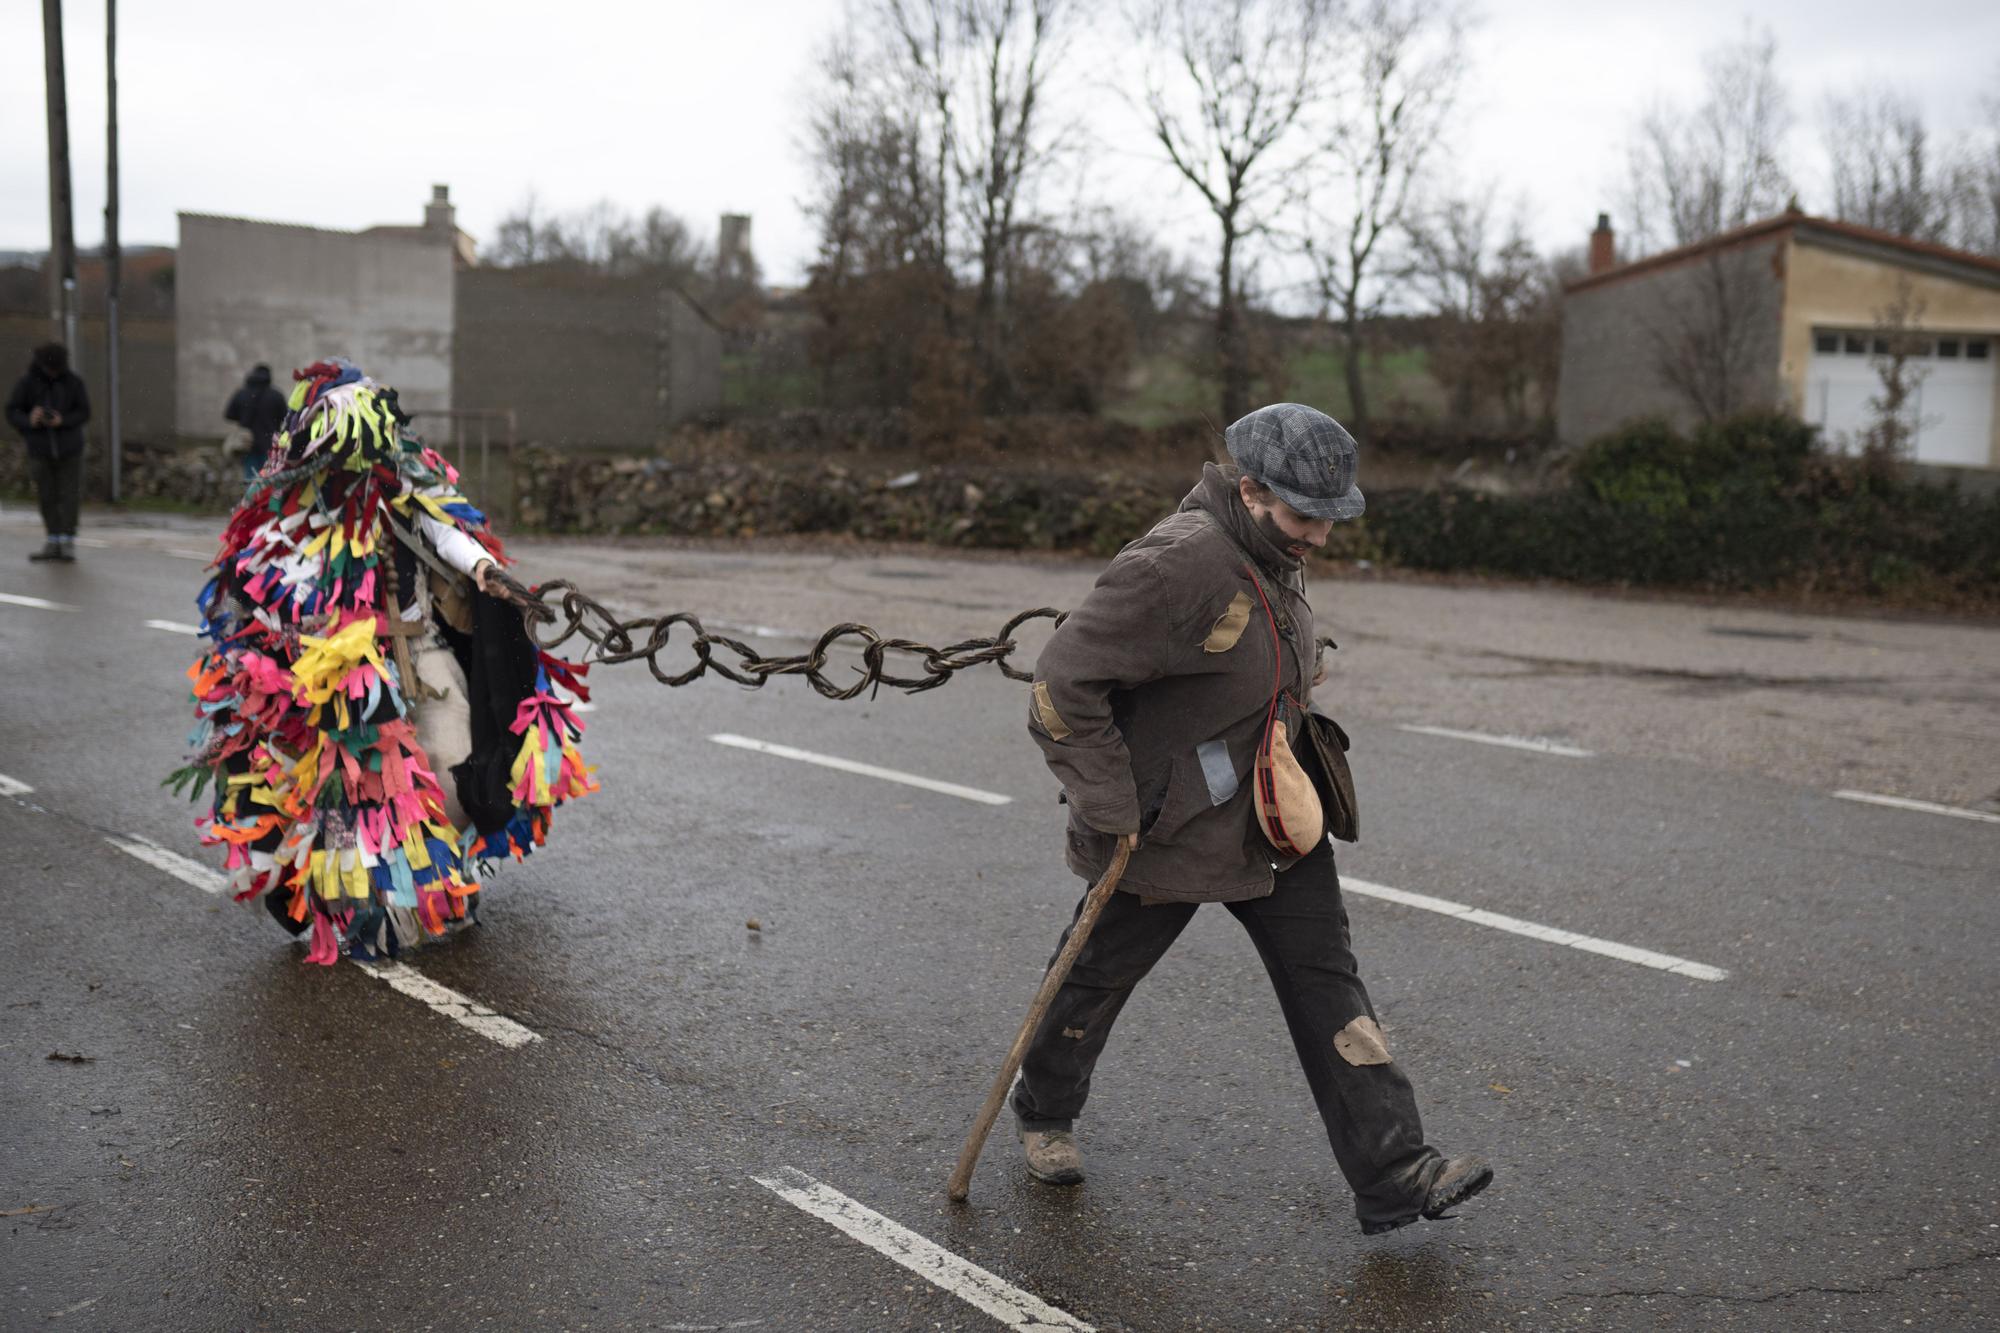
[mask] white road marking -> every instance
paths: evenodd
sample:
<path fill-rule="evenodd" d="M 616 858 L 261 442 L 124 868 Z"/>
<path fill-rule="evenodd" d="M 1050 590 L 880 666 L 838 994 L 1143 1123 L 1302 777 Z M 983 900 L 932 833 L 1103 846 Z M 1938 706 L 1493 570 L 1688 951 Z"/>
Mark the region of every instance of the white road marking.
<path fill-rule="evenodd" d="M 46 610 L 75 611 L 77 607 L 36 597 L 4 593 L 0 593 L 0 604 L 7 604 Z"/>
<path fill-rule="evenodd" d="M 198 626 L 161 619 L 149 619 L 144 622 L 146 627 L 167 632 L 192 636 L 198 636 L 202 633 Z"/>
<path fill-rule="evenodd" d="M 182 559 L 197 560 L 206 563 L 214 558 L 212 553 L 182 548 L 154 548 L 141 545 L 137 546 L 117 547 L 111 541 L 77 536 L 75 544 L 82 547 L 94 549 L 119 549 L 135 551 L 144 554 L 159 554 Z"/>
<path fill-rule="evenodd" d="M 1729 975 L 1727 970 L 1669 955 L 1474 908 L 1457 902 L 1401 890 L 1363 880 L 1342 877 L 1343 890 L 1437 913 L 1464 921 L 1704 981 L 1722 981 Z"/>
<path fill-rule="evenodd" d="M 716 743 L 897 783 L 952 796 L 983 804 L 998 806 L 1012 803 L 1012 797 L 952 783 L 944 782 L 874 765 L 726 733 L 711 735 L 708 739 Z"/>
<path fill-rule="evenodd" d="M 105 842 L 137 859 L 165 872 L 174 878 L 210 894 L 219 895 L 227 888 L 227 878 L 217 871 L 136 835 L 128 835 L 123 837 L 107 836 Z"/>
<path fill-rule="evenodd" d="M 808 1175 L 793 1168 L 781 1168 L 772 1175 L 751 1177 L 765 1188 L 1007 1326 L 1030 1333 L 1094 1333 L 1093 1327 L 888 1219 Z"/>
<path fill-rule="evenodd" d="M 417 1000 L 439 1014 L 504 1047 L 514 1049 L 542 1040 L 539 1034 L 400 963 L 389 961 L 371 963 L 349 958 L 349 962 L 394 989 Z M 213 894 L 222 894 L 229 884 L 225 875 L 135 834 L 122 837 L 107 836 L 105 842 L 183 882 Z"/>
<path fill-rule="evenodd" d="M 1849 790 L 1841 790 L 1833 793 L 1836 798 L 1896 808 L 2000 824 L 2000 816 L 1992 813 L 1916 800 Z"/>
<path fill-rule="evenodd" d="M 4 774 L 0 774 L 0 797 L 12 797 L 30 794 L 35 790 L 32 786 Z"/>
<path fill-rule="evenodd" d="M 515 1049 L 543 1040 L 539 1034 L 396 961 L 366 962 L 349 959 L 356 966 L 402 993 L 418 1000 L 432 1010 L 506 1048 Z"/>
<path fill-rule="evenodd" d="M 1400 724 L 1398 729 L 1414 733 L 1463 740 L 1568 757 L 1593 757 L 1593 752 L 1541 738 L 1520 737 L 1508 735 L 1495 735 L 1424 725 Z"/>

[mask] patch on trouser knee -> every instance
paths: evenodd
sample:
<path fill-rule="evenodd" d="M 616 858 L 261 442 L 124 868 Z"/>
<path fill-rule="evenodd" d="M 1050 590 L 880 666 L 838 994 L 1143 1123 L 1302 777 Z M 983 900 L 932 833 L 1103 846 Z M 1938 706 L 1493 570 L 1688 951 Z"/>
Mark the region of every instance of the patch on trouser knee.
<path fill-rule="evenodd" d="M 1062 1036 L 1069 1039 L 1078 1040 L 1083 1039 L 1086 1034 L 1084 1029 L 1079 1027 L 1066 1027 L 1062 1029 Z"/>
<path fill-rule="evenodd" d="M 1382 1030 L 1372 1017 L 1363 1015 L 1354 1019 L 1334 1037 L 1335 1050 L 1350 1064 L 1357 1066 L 1381 1065 L 1390 1063 L 1391 1059 Z"/>

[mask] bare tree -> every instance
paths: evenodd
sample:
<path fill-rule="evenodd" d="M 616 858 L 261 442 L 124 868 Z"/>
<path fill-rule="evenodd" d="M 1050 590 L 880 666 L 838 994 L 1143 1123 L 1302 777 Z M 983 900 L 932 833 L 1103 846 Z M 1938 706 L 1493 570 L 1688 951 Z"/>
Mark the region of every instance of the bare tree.
<path fill-rule="evenodd" d="M 808 287 L 808 301 L 820 321 L 809 352 L 821 375 L 820 400 L 829 403 L 855 398 L 878 407 L 909 403 L 920 373 L 919 350 L 933 357 L 953 345 L 951 323 L 954 291 L 944 246 L 949 211 L 924 117 L 923 91 L 881 76 L 880 66 L 849 31 L 829 42 L 820 53 L 821 82 L 810 108 L 806 148 L 816 181 L 807 212 L 818 224 L 819 244 Z"/>
<path fill-rule="evenodd" d="M 1832 169 L 1835 218 L 1926 241 L 1944 241 L 1952 234 L 1954 194 L 1950 165 L 1941 164 L 1916 100 L 1886 87 L 1871 87 L 1828 97 L 1822 105 L 1821 126 Z"/>
<path fill-rule="evenodd" d="M 1952 242 L 1961 248 L 2000 258 L 2000 83 L 1982 100 L 1983 124 L 1972 132 L 1951 172 L 1951 188 L 1955 226 Z"/>
<path fill-rule="evenodd" d="M 1701 102 L 1690 110 L 1659 102 L 1644 115 L 1628 148 L 1628 178 L 1625 213 L 1631 220 L 1628 235 L 1636 254 L 1697 242 L 1781 210 L 1792 189 L 1782 158 L 1783 141 L 1793 121 L 1788 97 L 1776 71 L 1776 43 L 1767 29 L 1710 51 L 1704 62 L 1705 89 Z"/>
<path fill-rule="evenodd" d="M 1441 146 L 1465 70 L 1465 11 L 1453 0 L 1368 0 L 1340 35 L 1338 54 L 1352 58 L 1337 97 L 1329 99 L 1319 146 L 1298 190 L 1303 252 L 1310 262 L 1323 314 L 1333 318 L 1342 352 L 1352 431 L 1366 435 L 1369 417 L 1363 374 L 1364 331 L 1393 294 L 1395 269 L 1384 261 L 1384 249 L 1410 224 L 1420 185 Z"/>
<path fill-rule="evenodd" d="M 1560 283 L 1529 241 L 1519 209 L 1503 224 L 1494 214 L 1493 191 L 1489 190 L 1433 207 L 1410 223 L 1409 291 L 1431 308 L 1430 370 L 1447 389 L 1452 417 L 1464 422 L 1479 417 L 1482 402 L 1492 401 L 1509 427 L 1520 428 L 1535 415 L 1547 416 L 1553 407 L 1551 362 L 1559 359 Z M 1536 411 L 1529 409 L 1530 393 L 1540 396 Z"/>
<path fill-rule="evenodd" d="M 1003 313 L 1006 268 L 1019 243 L 1026 186 L 1053 154 L 1053 141 L 1038 133 L 1047 117 L 1042 104 L 1051 67 L 1061 53 L 1062 26 L 1068 18 L 1067 0 L 961 0 L 962 21 L 978 78 L 977 114 L 967 118 L 958 172 L 977 250 L 978 278 L 973 309 L 975 346 L 991 401 L 1011 406 L 1015 398 L 1008 344 L 1009 325 Z"/>
<path fill-rule="evenodd" d="M 1215 344 L 1220 369 L 1222 417 L 1231 422 L 1248 411 L 1253 367 L 1243 321 L 1239 245 L 1264 224 L 1263 206 L 1288 164 L 1285 158 L 1302 118 L 1322 92 L 1321 57 L 1334 7 L 1331 0 L 1146 0 L 1127 10 L 1127 30 L 1145 61 L 1140 105 L 1151 135 L 1176 171 L 1200 196 L 1220 227 L 1216 279 Z"/>
<path fill-rule="evenodd" d="M 657 205 L 638 217 L 627 215 L 606 199 L 566 215 L 547 212 L 532 191 L 499 224 L 487 259 L 497 267 L 563 266 L 618 276 L 654 276 L 692 295 L 700 293 L 710 265 L 708 249 L 685 220 Z"/>
<path fill-rule="evenodd" d="M 485 262 L 500 267 L 525 267 L 544 262 L 553 257 L 546 253 L 545 242 L 549 219 L 536 193 L 530 189 L 518 206 L 498 223 L 492 244 L 486 249 Z"/>
<path fill-rule="evenodd" d="M 1868 400 L 1873 418 L 1862 440 L 1863 455 L 1880 464 L 1910 458 L 1920 427 L 1921 386 L 1928 373 L 1925 368 L 1911 364 L 1928 350 L 1930 342 L 1923 325 L 1925 302 L 1916 296 L 1910 279 L 1903 275 L 1890 302 L 1876 310 L 1870 360 L 1881 390 Z"/>
<path fill-rule="evenodd" d="M 1704 422 L 1717 422 L 1748 408 L 1758 396 L 1751 350 L 1760 333 L 1761 283 L 1770 281 L 1768 258 L 1762 251 L 1716 249 L 1691 263 L 1661 286 L 1658 306 L 1644 326 L 1653 348 L 1656 375 Z"/>
<path fill-rule="evenodd" d="M 970 344 L 988 407 L 1008 407 L 1013 397 L 1006 311 L 1008 267 L 1031 206 L 1036 179 L 1056 154 L 1060 135 L 1046 105 L 1051 81 L 1063 54 L 1074 11 L 1074 0 L 870 0 L 854 17 L 855 41 L 879 60 L 883 74 L 908 90 L 908 121 L 929 152 L 929 171 L 945 204 L 932 221 L 936 250 L 952 270 L 969 269 L 972 288 Z M 948 327 L 956 322 L 956 311 L 946 313 Z"/>

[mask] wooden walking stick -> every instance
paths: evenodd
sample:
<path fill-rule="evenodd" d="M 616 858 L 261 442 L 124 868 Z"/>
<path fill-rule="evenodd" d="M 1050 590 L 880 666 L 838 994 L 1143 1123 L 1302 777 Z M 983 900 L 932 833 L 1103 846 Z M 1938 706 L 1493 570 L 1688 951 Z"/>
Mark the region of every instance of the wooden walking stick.
<path fill-rule="evenodd" d="M 1126 838 L 1120 836 L 1112 864 L 1089 893 L 1059 955 L 1050 966 L 963 1145 L 948 1186 L 948 1197 L 954 1202 L 965 1202 L 974 1168 L 1022 1062 L 1029 1043 L 1126 869 L 1132 850 Z"/>

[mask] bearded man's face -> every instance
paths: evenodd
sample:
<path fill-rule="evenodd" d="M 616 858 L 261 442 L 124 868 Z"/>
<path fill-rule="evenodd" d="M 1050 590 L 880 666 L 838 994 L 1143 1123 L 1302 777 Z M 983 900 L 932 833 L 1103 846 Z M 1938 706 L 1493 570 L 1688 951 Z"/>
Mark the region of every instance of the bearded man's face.
<path fill-rule="evenodd" d="M 1269 491 L 1263 490 L 1246 477 L 1242 482 L 1241 493 L 1245 506 L 1259 529 L 1275 547 L 1300 560 L 1326 544 L 1332 525 L 1331 520 L 1317 519 L 1301 514 Z"/>

